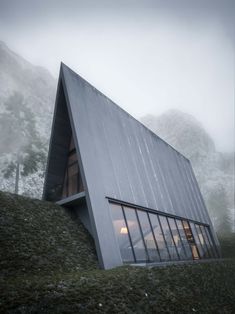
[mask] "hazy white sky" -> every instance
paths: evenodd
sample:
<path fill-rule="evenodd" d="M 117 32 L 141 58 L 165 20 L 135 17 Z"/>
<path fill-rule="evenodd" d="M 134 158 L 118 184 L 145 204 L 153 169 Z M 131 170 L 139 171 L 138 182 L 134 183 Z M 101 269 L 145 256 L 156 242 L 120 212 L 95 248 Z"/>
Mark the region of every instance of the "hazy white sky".
<path fill-rule="evenodd" d="M 192 114 L 199 119 L 215 141 L 217 148 L 222 151 L 230 151 L 234 149 L 234 68 L 234 8 L 235 0 L 163 0 L 147 1 L 129 0 L 109 1 L 35 0 L 0 0 L 0 39 L 6 42 L 9 47 L 33 63 L 48 68 L 56 78 L 58 74 L 60 61 L 64 62 L 122 107 L 137 118 L 149 113 L 158 115 L 170 108 L 176 108 Z"/>

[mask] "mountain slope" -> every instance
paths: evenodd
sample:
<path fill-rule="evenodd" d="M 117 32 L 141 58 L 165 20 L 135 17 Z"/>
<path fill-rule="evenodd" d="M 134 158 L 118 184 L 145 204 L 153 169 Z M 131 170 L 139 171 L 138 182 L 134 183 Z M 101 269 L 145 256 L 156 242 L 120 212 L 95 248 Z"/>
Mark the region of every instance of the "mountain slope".
<path fill-rule="evenodd" d="M 56 87 L 56 81 L 46 69 L 33 65 L 17 54 L 10 50 L 4 42 L 0 41 L 0 115 L 4 110 L 4 104 L 8 97 L 16 92 L 18 92 L 22 94 L 27 105 L 34 114 L 36 123 L 36 129 L 40 136 L 42 143 L 45 143 L 45 150 L 48 145 L 50 135 Z M 20 183 L 20 193 L 39 198 L 41 197 L 43 181 L 43 177 L 45 165 L 38 172 L 25 178 L 21 178 Z M 2 154 L 0 157 L 0 190 L 14 191 L 14 177 L 7 179 L 3 178 L 2 171 L 4 169 L 6 161 L 11 159 L 11 155 Z M 0 150 L 4 151 L 4 147 Z"/>
<path fill-rule="evenodd" d="M 226 194 L 224 198 L 226 200 L 221 211 L 225 209 L 229 210 L 234 208 L 234 154 L 223 153 L 217 152 L 213 141 L 199 122 L 192 116 L 177 110 L 170 110 L 165 113 L 157 117 L 152 115 L 147 115 L 140 120 L 149 128 L 159 136 L 165 140 L 183 154 L 190 159 L 193 167 L 203 195 L 210 213 L 213 222 L 216 226 L 215 208 L 213 200 L 214 196 L 222 192 Z"/>
<path fill-rule="evenodd" d="M 173 146 L 191 160 L 197 160 L 198 156 L 205 156 L 208 154 L 215 152 L 215 146 L 212 139 L 211 139 L 202 126 L 194 117 L 188 114 L 182 112 L 178 110 L 170 110 L 157 117 L 152 115 L 148 115 L 142 118 L 141 121 L 154 132 Z"/>
<path fill-rule="evenodd" d="M 39 131 L 43 136 L 48 137 L 48 129 L 50 129 L 54 104 L 56 85 L 56 81 L 46 69 L 33 65 L 17 54 L 10 50 L 4 42 L 0 41 L 0 112 L 1 112 L 3 104 L 9 95 L 16 91 L 22 93 L 27 103 L 36 115 Z"/>

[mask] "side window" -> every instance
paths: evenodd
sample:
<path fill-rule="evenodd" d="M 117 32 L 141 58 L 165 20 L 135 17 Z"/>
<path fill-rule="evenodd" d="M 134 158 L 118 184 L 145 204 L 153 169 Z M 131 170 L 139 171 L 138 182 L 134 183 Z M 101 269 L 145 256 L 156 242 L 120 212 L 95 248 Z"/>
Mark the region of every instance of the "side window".
<path fill-rule="evenodd" d="M 132 248 L 130 241 L 128 230 L 125 219 L 124 218 L 122 209 L 121 205 L 111 204 L 111 212 L 113 224 L 116 236 L 119 246 L 121 255 L 123 262 L 133 262 L 135 261 Z"/>
<path fill-rule="evenodd" d="M 162 261 L 166 261 L 170 260 L 170 257 L 168 247 L 167 249 L 165 238 L 164 238 L 161 226 L 159 222 L 158 216 L 155 214 L 150 213 L 149 215 L 153 230 L 155 238 L 157 243 L 160 256 Z"/>
<path fill-rule="evenodd" d="M 74 146 L 74 142 L 72 137 L 68 154 L 67 165 L 65 173 L 64 182 L 63 187 L 62 198 L 66 198 L 67 197 L 78 193 L 84 191 L 84 188 L 82 183 L 80 171 L 78 165 L 76 150 Z"/>
<path fill-rule="evenodd" d="M 154 262 L 159 262 L 160 260 L 160 258 L 157 245 L 155 240 L 154 237 L 150 223 L 148 215 L 148 213 L 140 210 L 137 210 L 137 212 L 141 228 L 145 244 L 145 246 L 148 252 L 148 256 L 150 261 Z"/>
<path fill-rule="evenodd" d="M 168 223 L 167 218 L 163 216 L 159 215 L 159 217 L 163 232 L 165 239 L 169 252 L 172 261 L 173 260 L 178 260 L 179 258 L 175 245 L 173 237 L 170 229 Z"/>
<path fill-rule="evenodd" d="M 127 221 L 128 229 L 130 233 L 130 236 L 134 251 L 135 257 L 136 257 L 136 261 L 139 262 L 148 260 L 148 258 L 143 240 L 136 214 L 135 209 L 134 209 L 127 207 L 123 207 L 125 215 Z"/>
<path fill-rule="evenodd" d="M 138 263 L 186 260 L 195 260 L 203 258 L 208 258 L 217 257 L 216 249 L 213 244 L 213 240 L 210 234 L 209 227 L 205 225 L 185 219 L 162 214 L 145 209 L 128 206 L 110 201 L 111 214 L 114 230 L 119 247 L 122 260 L 127 263 Z"/>

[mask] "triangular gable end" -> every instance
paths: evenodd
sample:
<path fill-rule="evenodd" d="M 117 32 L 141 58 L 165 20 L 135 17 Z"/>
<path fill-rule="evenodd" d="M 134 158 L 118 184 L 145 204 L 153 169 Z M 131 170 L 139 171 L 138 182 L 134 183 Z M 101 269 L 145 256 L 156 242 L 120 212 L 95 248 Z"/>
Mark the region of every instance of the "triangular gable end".
<path fill-rule="evenodd" d="M 76 149 L 74 143 L 74 136 L 73 134 L 66 101 L 62 80 L 60 77 L 59 81 L 53 122 L 51 139 L 48 157 L 48 161 L 44 194 L 43 198 L 55 202 L 69 197 L 84 191 L 84 187 L 78 160 Z"/>
<path fill-rule="evenodd" d="M 59 80 L 57 91 L 56 101 L 49 149 L 47 167 L 45 177 L 43 197 L 44 200 L 56 202 L 58 204 L 70 209 L 72 216 L 78 216 L 84 225 L 93 237 L 95 242 L 96 250 L 101 267 L 104 267 L 95 224 L 91 206 L 87 184 L 78 141 L 78 124 L 74 119 L 74 115 L 78 108 L 73 103 L 71 108 L 71 94 L 70 83 L 68 82 L 67 69 L 66 65 L 61 64 Z M 77 167 L 69 169 L 74 164 L 72 163 L 77 160 Z M 77 181 L 75 174 L 77 171 Z"/>

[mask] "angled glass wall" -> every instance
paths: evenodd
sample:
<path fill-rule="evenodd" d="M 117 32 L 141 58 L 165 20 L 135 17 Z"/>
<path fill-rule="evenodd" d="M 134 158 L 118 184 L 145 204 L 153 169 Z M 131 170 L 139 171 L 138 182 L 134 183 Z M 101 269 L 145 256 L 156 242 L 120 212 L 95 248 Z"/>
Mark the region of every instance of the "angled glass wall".
<path fill-rule="evenodd" d="M 188 259 L 187 254 L 187 252 L 185 246 L 185 240 L 184 233 L 181 235 L 176 223 L 175 219 L 173 218 L 167 217 L 169 223 L 170 229 L 171 230 L 174 242 L 178 255 L 179 259 L 185 260 Z"/>
<path fill-rule="evenodd" d="M 161 260 L 160 257 L 158 245 L 156 241 L 155 237 L 153 233 L 153 229 L 151 225 L 151 221 L 150 221 L 148 213 L 143 211 L 137 211 L 138 217 L 140 224 L 140 228 L 142 231 L 144 241 L 146 250 L 148 255 L 148 260 L 151 262 L 158 262 Z"/>
<path fill-rule="evenodd" d="M 135 260 L 134 255 L 133 246 L 130 241 L 130 234 L 127 228 L 126 220 L 125 219 L 123 215 L 123 210 L 120 206 L 115 204 L 111 204 L 111 211 L 113 223 L 117 241 L 118 241 L 119 246 L 121 255 L 123 262 L 134 262 Z"/>
<path fill-rule="evenodd" d="M 160 215 L 159 214 L 159 218 L 162 228 L 163 235 L 165 239 L 166 245 L 168 248 L 169 253 L 170 257 L 170 260 L 178 260 L 179 258 L 179 257 L 176 246 L 175 245 L 172 233 L 172 231 L 169 226 L 168 222 L 167 217 Z"/>
<path fill-rule="evenodd" d="M 195 260 L 209 258 L 214 258 L 218 257 L 213 240 L 210 234 L 209 226 L 204 224 L 173 216 L 134 206 L 126 206 L 119 202 L 114 203 L 110 200 L 111 211 L 114 228 L 122 259 L 124 263 L 138 263 L 145 262 L 149 263 L 154 262 L 185 260 Z"/>
<path fill-rule="evenodd" d="M 193 258 L 192 255 L 192 251 L 188 240 L 183 226 L 182 220 L 178 219 L 175 219 L 175 220 L 180 237 L 181 242 L 184 249 L 185 254 L 185 258 L 186 260 L 189 259 L 189 260 Z"/>
<path fill-rule="evenodd" d="M 132 244 L 135 256 L 137 262 L 149 261 L 148 251 L 147 251 L 144 240 L 142 232 L 142 230 L 140 227 L 136 211 L 128 207 L 124 207 L 124 212 L 126 219 L 128 227 L 128 231 L 129 231 Z"/>

